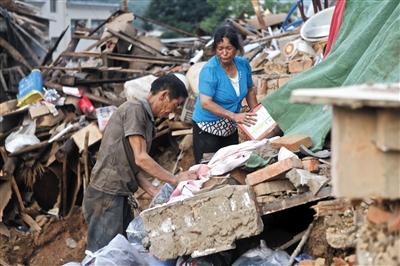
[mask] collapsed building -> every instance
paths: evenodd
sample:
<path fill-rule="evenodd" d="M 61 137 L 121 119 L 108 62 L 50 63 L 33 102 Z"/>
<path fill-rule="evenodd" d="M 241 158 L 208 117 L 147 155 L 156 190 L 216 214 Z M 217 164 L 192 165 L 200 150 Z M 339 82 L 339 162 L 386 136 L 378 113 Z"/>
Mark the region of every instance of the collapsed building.
<path fill-rule="evenodd" d="M 274 121 L 262 137 L 269 139 L 259 147 L 247 150 L 248 159 L 227 171 L 212 174 L 199 191 L 191 190 L 192 197 L 158 207 L 143 190 L 136 191 L 136 216 L 143 219 L 143 244 L 159 259 L 173 259 L 188 255 L 200 261 L 202 256 L 236 248 L 243 255 L 247 250 L 239 245 L 241 239 L 259 235 L 247 249 L 258 246 L 260 239 L 266 240 L 269 248 L 290 251 L 291 256 L 260 247 L 267 262 L 273 255 L 290 265 L 296 261 L 301 265 L 322 265 L 316 263 L 338 263 L 332 265 L 373 265 L 398 262 L 398 209 L 400 171 L 394 163 L 398 157 L 398 118 L 392 115 L 399 107 L 399 80 L 398 45 L 399 31 L 394 27 L 399 18 L 400 6 L 393 2 L 381 4 L 337 1 L 336 9 L 316 4 L 319 17 L 331 16 L 342 22 L 335 25 L 336 33 L 328 35 L 328 31 L 316 36 L 304 34 L 304 27 L 282 33 L 277 31 L 284 22 L 286 15 L 259 15 L 252 19 L 227 20 L 244 38 L 245 57 L 249 60 L 258 92 L 257 96 Z M 88 184 L 105 125 L 115 108 L 131 97 L 142 97 L 147 94 L 151 83 L 157 76 L 173 72 L 185 73 L 191 85 L 190 97 L 181 113 L 156 121 L 157 132 L 152 154 L 164 167 L 174 172 L 187 169 L 195 163 L 191 155 L 191 115 L 194 99 L 198 93 L 198 74 L 204 62 L 212 55 L 209 37 L 194 36 L 165 40 L 145 35 L 131 25 L 135 14 L 117 11 L 95 29 L 77 28 L 67 49 L 53 60 L 52 53 L 57 46 L 47 47 L 45 38 L 48 21 L 31 13 L 28 8 L 12 1 L 1 1 L 0 6 L 0 58 L 0 83 L 2 87 L 0 119 L 0 176 L 2 235 L 9 240 L 15 224 L 34 234 L 37 246 L 47 244 L 46 231 L 54 221 L 53 217 L 70 218 L 76 212 Z M 350 140 L 340 134 L 349 125 L 355 123 L 347 112 L 334 111 L 346 104 L 365 113 L 365 124 L 379 123 L 382 136 L 378 141 L 381 152 L 361 153 L 346 157 L 354 151 L 346 145 L 369 143 L 369 135 L 356 139 L 362 133 L 356 131 Z M 379 99 L 381 90 L 389 93 L 383 104 L 359 103 L 363 98 L 344 103 L 339 101 L 314 99 L 328 97 L 322 92 L 318 97 L 317 90 L 297 95 L 291 91 L 301 88 L 333 88 L 372 82 L 393 85 L 371 85 L 348 94 L 363 95 L 364 91 L 376 91 L 372 99 Z M 18 98 L 20 80 L 40 76 L 39 89 L 32 95 L 40 95 L 22 103 Z M 300 216 L 287 225 L 294 230 L 274 243 L 268 234 L 278 227 L 268 220 L 281 215 L 286 219 Z M 94 43 L 82 51 L 76 51 L 79 41 L 95 35 Z M 210 214 L 213 204 L 212 199 L 237 208 L 218 209 L 215 216 Z M 365 108 L 388 108 L 390 114 L 379 116 L 375 122 L 375 115 Z M 210 156 L 209 167 L 223 165 L 224 160 Z M 192 221 L 199 229 L 187 231 L 187 220 Z M 364 160 L 370 162 L 367 172 L 361 172 Z M 241 139 L 244 144 L 249 136 L 242 130 Z M 222 224 L 221 216 L 235 222 Z M 324 240 L 319 243 L 321 235 L 315 233 L 322 228 Z M 381 168 L 372 166 L 375 160 L 382 163 Z M 266 36 L 264 29 L 269 27 L 272 33 Z M 187 218 L 183 215 L 189 208 L 191 216 Z M 243 204 L 242 197 L 248 199 L 249 204 Z M 317 242 L 325 248 L 316 250 Z M 323 50 L 327 43 L 331 50 Z M 324 104 L 333 104 L 333 110 Z M 367 19 L 371 26 L 366 30 Z M 357 168 L 351 160 L 357 160 Z M 311 102 L 319 105 L 303 104 Z"/>

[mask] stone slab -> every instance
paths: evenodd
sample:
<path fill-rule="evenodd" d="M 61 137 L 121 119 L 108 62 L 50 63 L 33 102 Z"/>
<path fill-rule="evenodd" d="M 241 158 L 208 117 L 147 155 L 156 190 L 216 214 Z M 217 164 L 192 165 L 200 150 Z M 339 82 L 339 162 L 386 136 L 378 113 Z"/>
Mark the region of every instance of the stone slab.
<path fill-rule="evenodd" d="M 234 248 L 235 240 L 257 235 L 263 231 L 263 224 L 259 214 L 255 200 L 255 196 L 250 186 L 241 185 L 239 186 L 227 186 L 211 191 L 198 194 L 191 198 L 181 201 L 175 202 L 143 211 L 140 215 L 143 219 L 145 229 L 148 235 L 147 239 L 143 242 L 153 255 L 162 260 L 175 258 L 184 255 L 192 255 L 192 257 L 202 256 Z"/>

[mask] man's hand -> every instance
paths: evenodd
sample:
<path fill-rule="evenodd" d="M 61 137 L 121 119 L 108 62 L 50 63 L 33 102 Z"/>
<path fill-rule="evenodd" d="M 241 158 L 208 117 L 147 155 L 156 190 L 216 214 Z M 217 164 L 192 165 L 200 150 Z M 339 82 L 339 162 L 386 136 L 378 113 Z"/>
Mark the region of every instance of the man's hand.
<path fill-rule="evenodd" d="M 159 192 L 159 188 L 155 187 L 149 180 L 143 172 L 139 172 L 136 176 L 137 181 L 139 186 L 152 197 L 153 197 Z"/>
<path fill-rule="evenodd" d="M 181 172 L 175 176 L 177 181 L 176 185 L 177 184 L 182 181 L 190 180 L 194 180 L 198 179 L 198 177 L 195 171 L 183 171 L 185 172 Z"/>

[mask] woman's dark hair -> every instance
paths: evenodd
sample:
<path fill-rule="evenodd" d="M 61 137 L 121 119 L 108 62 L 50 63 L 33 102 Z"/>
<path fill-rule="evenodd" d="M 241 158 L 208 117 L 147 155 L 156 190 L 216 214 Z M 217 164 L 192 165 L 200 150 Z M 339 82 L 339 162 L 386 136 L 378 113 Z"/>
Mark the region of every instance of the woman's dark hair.
<path fill-rule="evenodd" d="M 241 53 L 243 53 L 243 48 L 241 42 L 241 41 L 237 32 L 234 28 L 228 25 L 224 25 L 219 27 L 215 30 L 213 38 L 214 38 L 213 47 L 214 52 L 215 52 L 217 45 L 221 42 L 222 42 L 224 37 L 228 39 L 231 44 Z"/>
<path fill-rule="evenodd" d="M 153 95 L 160 91 L 167 90 L 168 90 L 170 99 L 172 100 L 174 99 L 178 99 L 179 97 L 186 98 L 188 97 L 188 93 L 185 84 L 177 77 L 173 74 L 167 74 L 167 75 L 157 78 L 151 85 L 151 90 L 150 90 Z"/>

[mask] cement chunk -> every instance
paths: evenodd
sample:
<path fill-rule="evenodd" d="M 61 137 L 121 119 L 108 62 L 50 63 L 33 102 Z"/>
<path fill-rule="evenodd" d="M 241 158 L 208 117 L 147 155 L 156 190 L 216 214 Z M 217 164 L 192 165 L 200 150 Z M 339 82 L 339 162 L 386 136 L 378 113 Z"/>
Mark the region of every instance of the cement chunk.
<path fill-rule="evenodd" d="M 184 255 L 192 255 L 192 257 L 202 256 L 234 248 L 234 244 L 235 240 L 257 235 L 263 231 L 263 224 L 258 212 L 254 194 L 249 186 L 242 186 L 226 186 L 222 188 L 207 192 L 201 193 L 183 201 L 175 202 L 143 211 L 140 215 L 143 219 L 145 229 L 148 234 L 148 239 L 146 244 L 153 255 L 162 260 L 175 258 Z"/>

